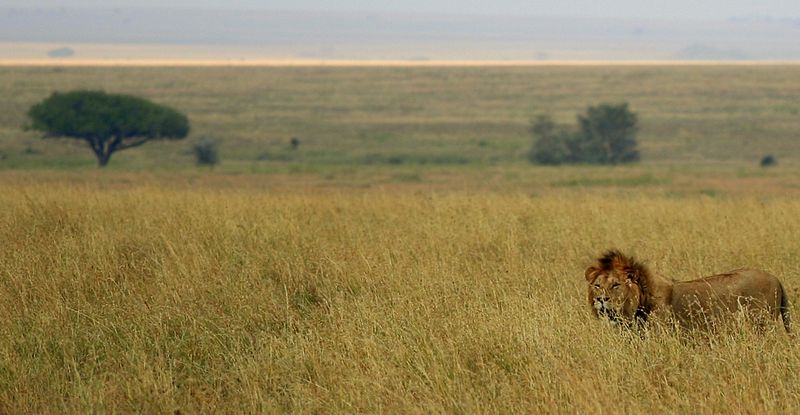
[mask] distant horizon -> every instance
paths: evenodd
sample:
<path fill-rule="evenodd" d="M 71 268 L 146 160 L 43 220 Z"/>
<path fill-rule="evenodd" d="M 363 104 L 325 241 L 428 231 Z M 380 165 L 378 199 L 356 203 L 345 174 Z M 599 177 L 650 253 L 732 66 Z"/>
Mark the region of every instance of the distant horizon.
<path fill-rule="evenodd" d="M 79 59 L 139 59 L 143 58 L 220 59 L 394 60 L 407 61 L 435 60 L 542 61 L 673 60 L 740 61 L 750 60 L 783 61 L 800 59 L 800 19 L 739 18 L 714 21 L 677 21 L 663 18 L 480 16 L 411 12 L 279 11 L 193 8 L 177 12 L 143 6 L 133 8 L 81 7 L 0 7 L 0 58 L 32 59 L 65 55 Z"/>
<path fill-rule="evenodd" d="M 477 0 L 407 0 L 401 3 L 376 0 L 340 0 L 334 3 L 324 0 L 231 0 L 222 4 L 214 0 L 105 0 L 71 0 L 65 5 L 63 0 L 6 0 L 0 9 L 171 9 L 194 10 L 204 9 L 219 10 L 260 10 L 277 11 L 406 14 L 511 17 L 546 17 L 595 18 L 690 20 L 767 19 L 800 19 L 800 4 L 782 0 L 766 0 L 756 4 L 743 0 L 708 0 L 701 2 L 694 0 L 681 0 L 644 4 L 638 0 L 599 1 L 595 0 L 567 0 L 557 3 L 535 0 L 496 0 L 490 4 Z"/>
<path fill-rule="evenodd" d="M 582 60 L 576 59 L 554 60 L 493 60 L 479 59 L 469 60 L 449 59 L 433 60 L 391 59 L 387 60 L 375 59 L 343 59 L 253 58 L 86 58 L 40 58 L 18 59 L 0 57 L 0 67 L 30 66 L 35 67 L 173 67 L 541 67 L 562 66 L 577 67 L 586 66 L 629 67 L 724 66 L 747 66 L 758 67 L 781 66 L 800 66 L 800 59 L 778 60 L 660 60 L 656 59 L 624 60 Z"/>
<path fill-rule="evenodd" d="M 47 11 L 92 10 L 117 11 L 132 10 L 132 11 L 155 10 L 204 11 L 226 11 L 245 12 L 250 11 L 272 13 L 335 15 L 373 15 L 377 16 L 440 17 L 503 19 L 558 19 L 622 21 L 655 21 L 678 22 L 682 21 L 701 22 L 719 22 L 743 20 L 762 21 L 800 21 L 800 13 L 796 16 L 746 15 L 737 15 L 714 17 L 641 16 L 598 16 L 575 14 L 532 14 L 508 13 L 486 14 L 474 12 L 467 12 L 441 11 L 427 12 L 408 10 L 383 10 L 379 11 L 369 10 L 316 10 L 291 8 L 241 7 L 237 8 L 210 6 L 193 7 L 174 5 L 136 5 L 123 8 L 103 5 L 93 6 L 86 5 L 49 7 L 23 6 L 14 6 L 0 5 L 0 11 L 15 10 L 43 10 Z"/>

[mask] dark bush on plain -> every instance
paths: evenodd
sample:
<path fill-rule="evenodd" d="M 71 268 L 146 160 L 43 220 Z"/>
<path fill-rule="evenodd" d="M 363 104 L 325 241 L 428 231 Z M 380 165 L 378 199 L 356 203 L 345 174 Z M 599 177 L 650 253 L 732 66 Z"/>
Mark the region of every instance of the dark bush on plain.
<path fill-rule="evenodd" d="M 638 130 L 638 120 L 636 114 L 630 111 L 626 102 L 622 104 L 602 104 L 588 108 L 586 114 L 577 115 L 578 129 L 571 129 L 557 125 L 549 115 L 539 115 L 532 121 L 530 131 L 536 140 L 529 154 L 529 160 L 534 164 L 556 165 L 568 163 L 607 164 L 619 164 L 639 161 L 640 155 L 637 149 L 636 134 Z"/>
<path fill-rule="evenodd" d="M 193 146 L 193 150 L 197 165 L 215 166 L 219 161 L 218 148 L 218 143 L 216 140 L 204 137 L 199 140 Z"/>

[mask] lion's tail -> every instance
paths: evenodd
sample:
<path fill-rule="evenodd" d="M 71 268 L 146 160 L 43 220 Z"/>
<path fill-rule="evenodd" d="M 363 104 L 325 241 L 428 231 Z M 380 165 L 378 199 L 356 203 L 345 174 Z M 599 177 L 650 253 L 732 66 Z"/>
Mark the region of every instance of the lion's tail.
<path fill-rule="evenodd" d="M 790 306 L 788 298 L 786 292 L 785 288 L 781 285 L 780 289 L 781 293 L 780 304 L 780 312 L 786 332 L 789 333 L 791 332 L 790 311 Z"/>

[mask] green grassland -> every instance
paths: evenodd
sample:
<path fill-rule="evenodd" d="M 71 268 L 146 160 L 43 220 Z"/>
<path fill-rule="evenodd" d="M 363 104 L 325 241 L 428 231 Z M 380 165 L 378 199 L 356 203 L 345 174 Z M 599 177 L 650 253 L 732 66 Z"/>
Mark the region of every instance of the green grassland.
<path fill-rule="evenodd" d="M 67 168 L 93 165 L 92 155 L 81 145 L 41 142 L 36 133 L 22 131 L 28 107 L 56 91 L 85 88 L 135 94 L 172 106 L 188 114 L 193 126 L 192 138 L 178 143 L 151 144 L 113 156 L 111 166 L 127 170 L 191 168 L 190 141 L 202 136 L 218 138 L 222 143 L 223 168 L 234 172 L 335 169 L 339 166 L 410 165 L 422 166 L 503 165 L 523 163 L 532 140 L 527 130 L 532 115 L 549 112 L 561 123 L 574 124 L 575 114 L 601 102 L 628 102 L 640 116 L 643 162 L 755 162 L 769 152 L 784 160 L 800 160 L 800 142 L 796 139 L 800 112 L 800 66 L 738 65 L 635 66 L 450 67 L 123 67 L 113 68 L 79 67 L 0 67 L 0 153 L 0 168 L 54 167 Z M 302 143 L 298 152 L 289 150 L 290 137 L 298 137 Z"/>

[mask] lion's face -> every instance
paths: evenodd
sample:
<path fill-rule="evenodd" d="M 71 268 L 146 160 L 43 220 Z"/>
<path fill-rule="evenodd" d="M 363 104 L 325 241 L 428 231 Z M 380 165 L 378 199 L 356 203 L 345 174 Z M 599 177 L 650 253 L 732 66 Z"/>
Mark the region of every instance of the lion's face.
<path fill-rule="evenodd" d="M 595 267 L 589 267 L 585 274 L 588 284 L 588 299 L 593 311 L 598 318 L 607 318 L 614 324 L 633 320 L 640 303 L 642 296 L 641 288 L 635 283 L 634 276 L 624 270 L 613 269 L 605 271 Z"/>

